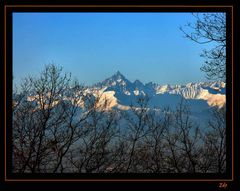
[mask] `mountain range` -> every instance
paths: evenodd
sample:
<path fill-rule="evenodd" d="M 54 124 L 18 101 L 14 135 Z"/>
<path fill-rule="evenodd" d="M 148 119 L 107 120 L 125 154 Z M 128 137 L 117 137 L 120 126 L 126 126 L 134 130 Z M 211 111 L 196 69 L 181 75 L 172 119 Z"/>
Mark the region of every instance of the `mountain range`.
<path fill-rule="evenodd" d="M 147 98 L 148 102 L 144 107 L 150 110 L 164 111 L 163 108 L 168 108 L 173 111 L 177 109 L 182 101 L 188 106 L 190 113 L 190 118 L 201 126 L 204 127 L 211 117 L 212 108 L 214 107 L 220 108 L 224 106 L 226 102 L 226 83 L 221 81 L 209 82 L 189 83 L 185 85 L 160 85 L 152 82 L 144 84 L 139 80 L 135 80 L 134 82 L 129 81 L 127 78 L 118 71 L 110 77 L 90 87 L 85 87 L 84 90 L 90 97 L 89 101 L 94 100 L 98 97 L 99 99 L 97 103 L 99 106 L 105 105 L 104 110 L 118 110 L 124 112 L 128 112 L 131 106 L 137 109 L 140 107 L 138 100 L 142 98 Z M 88 99 L 84 100 L 80 99 L 80 101 L 76 103 L 80 108 L 80 112 L 88 103 Z M 34 101 L 37 96 L 29 96 L 27 101 Z M 63 99 L 67 100 L 71 100 L 71 96 Z M 105 104 L 107 99 L 108 104 Z M 58 101 L 54 104 L 57 105 Z"/>
<path fill-rule="evenodd" d="M 116 107 L 120 109 L 128 109 L 130 105 L 135 105 L 139 97 L 144 96 L 148 96 L 149 100 L 149 107 L 159 108 L 167 106 L 175 108 L 183 98 L 189 105 L 192 112 L 197 112 L 204 111 L 208 109 L 213 106 L 219 107 L 223 107 L 226 101 L 226 83 L 219 81 L 209 82 L 189 83 L 185 85 L 159 85 L 152 82 L 144 84 L 139 80 L 135 80 L 134 82 L 129 81 L 124 75 L 117 71 L 114 75 L 97 84 L 93 85 L 90 89 L 96 91 L 102 95 L 101 97 L 105 99 L 105 98 L 111 101 L 110 107 Z"/>

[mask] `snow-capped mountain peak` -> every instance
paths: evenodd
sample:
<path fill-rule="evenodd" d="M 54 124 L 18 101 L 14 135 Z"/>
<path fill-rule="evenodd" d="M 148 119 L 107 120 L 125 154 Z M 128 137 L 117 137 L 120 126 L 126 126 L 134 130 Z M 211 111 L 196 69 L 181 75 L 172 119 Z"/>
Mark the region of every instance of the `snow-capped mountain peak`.
<path fill-rule="evenodd" d="M 95 86 L 98 87 L 102 87 L 100 88 L 105 87 L 120 86 L 124 86 L 132 82 L 130 82 L 130 81 L 125 78 L 125 76 L 118 71 L 115 74 L 101 82 L 96 84 Z"/>

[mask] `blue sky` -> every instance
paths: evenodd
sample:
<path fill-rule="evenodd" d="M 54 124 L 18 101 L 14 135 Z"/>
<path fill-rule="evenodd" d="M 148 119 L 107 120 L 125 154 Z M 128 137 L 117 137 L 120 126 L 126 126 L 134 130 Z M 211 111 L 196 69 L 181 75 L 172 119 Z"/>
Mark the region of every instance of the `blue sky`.
<path fill-rule="evenodd" d="M 200 69 L 204 59 L 199 56 L 202 50 L 209 45 L 199 45 L 185 38 L 179 27 L 184 25 L 188 22 L 194 22 L 191 13 L 13 13 L 13 69 L 14 83 L 18 85 L 21 79 L 29 75 L 37 75 L 43 68 L 45 64 L 54 63 L 63 67 L 65 72 L 69 72 L 81 82 L 87 85 L 91 85 L 113 75 L 118 70 L 131 81 L 138 79 L 145 83 L 152 81 L 161 84 L 185 84 L 189 82 L 207 81 Z"/>

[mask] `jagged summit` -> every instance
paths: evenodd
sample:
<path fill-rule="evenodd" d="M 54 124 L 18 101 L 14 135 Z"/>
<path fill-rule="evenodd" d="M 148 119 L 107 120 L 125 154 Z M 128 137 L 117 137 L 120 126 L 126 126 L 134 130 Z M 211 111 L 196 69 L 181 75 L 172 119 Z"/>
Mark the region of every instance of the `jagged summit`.
<path fill-rule="evenodd" d="M 110 77 L 101 82 L 96 84 L 95 86 L 100 87 L 105 87 L 120 86 L 131 85 L 131 82 L 127 79 L 126 78 L 120 71 L 118 71 L 115 73 Z"/>
<path fill-rule="evenodd" d="M 109 78 L 107 79 L 117 79 L 115 80 L 121 79 L 125 80 L 126 79 L 124 75 L 119 71 L 118 71 Z"/>
<path fill-rule="evenodd" d="M 123 75 L 118 69 L 117 72 L 113 75 L 119 76 L 123 76 Z"/>

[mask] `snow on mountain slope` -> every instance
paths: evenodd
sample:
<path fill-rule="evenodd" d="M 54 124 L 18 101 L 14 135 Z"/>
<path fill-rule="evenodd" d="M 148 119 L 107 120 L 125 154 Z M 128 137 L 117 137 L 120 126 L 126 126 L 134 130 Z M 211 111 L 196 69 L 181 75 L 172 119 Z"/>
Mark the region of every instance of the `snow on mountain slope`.
<path fill-rule="evenodd" d="M 149 100 L 147 107 L 149 111 L 157 110 L 161 112 L 166 107 L 174 112 L 181 102 L 182 101 L 187 104 L 190 111 L 190 118 L 194 123 L 198 124 L 200 128 L 204 129 L 211 117 L 212 106 L 222 107 L 226 102 L 226 84 L 222 82 L 209 82 L 189 83 L 185 85 L 159 85 L 152 82 L 145 84 L 138 80 L 132 82 L 127 79 L 119 72 L 102 82 L 98 83 L 91 87 L 86 87 L 78 94 L 66 97 L 59 95 L 62 100 L 78 106 L 78 109 L 80 113 L 84 112 L 85 108 L 88 108 L 92 106 L 91 104 L 96 104 L 98 110 L 110 110 L 114 109 L 118 110 L 117 113 L 131 112 L 130 108 L 132 107 L 139 108 L 138 99 L 147 96 Z M 37 100 L 41 99 L 36 96 L 32 95 L 26 98 L 34 104 Z M 51 106 L 57 108 L 58 102 L 54 102 Z M 43 100 L 50 95 L 47 94 L 41 98 Z M 80 98 L 77 102 L 73 98 Z M 98 103 L 93 101 L 98 100 Z M 82 94 L 86 96 L 81 96 Z"/>
<path fill-rule="evenodd" d="M 102 95 L 102 103 L 107 98 L 110 103 L 107 109 L 115 108 L 121 110 L 129 110 L 131 106 L 135 107 L 139 107 L 137 101 L 140 97 L 144 96 L 148 96 L 149 100 L 148 105 L 149 109 L 163 109 L 164 107 L 168 107 L 174 111 L 179 104 L 183 98 L 184 102 L 188 105 L 191 112 L 191 119 L 199 124 L 204 127 L 208 120 L 211 115 L 211 110 L 212 106 L 222 107 L 226 101 L 225 91 L 226 93 L 226 84 L 222 82 L 209 82 L 189 83 L 185 85 L 158 85 L 152 82 L 145 84 L 138 80 L 132 82 L 127 79 L 119 72 L 117 72 L 111 77 L 99 83 L 92 87 L 93 89 L 99 91 L 98 95 Z"/>
<path fill-rule="evenodd" d="M 158 85 L 151 82 L 144 85 L 139 79 L 132 82 L 127 79 L 118 71 L 117 73 L 103 81 L 93 86 L 86 89 L 85 93 L 91 94 L 95 97 L 100 97 L 99 103 L 98 101 L 99 106 L 106 104 L 106 99 L 108 102 L 106 109 L 118 108 L 120 109 L 127 110 L 132 105 L 137 107 L 137 101 L 139 97 L 143 96 L 147 96 L 149 99 L 149 108 L 161 108 L 167 106 L 173 109 L 179 104 L 183 97 L 189 105 L 192 112 L 204 111 L 208 109 L 212 106 L 222 107 L 226 101 L 225 91 L 226 93 L 226 84 L 222 82 L 211 82 L 189 83 L 185 85 L 177 85 L 173 86 L 169 85 Z M 79 100 L 81 101 L 78 104 L 81 108 L 84 104 L 84 100 Z M 29 97 L 30 102 L 34 98 Z M 64 98 L 70 101 L 71 101 L 71 98 Z"/>
<path fill-rule="evenodd" d="M 115 96 L 114 97 L 115 93 L 114 91 L 106 91 L 108 92 L 103 92 L 103 94 L 101 94 L 100 99 L 98 105 L 99 106 L 101 106 L 105 104 L 106 103 L 105 101 L 107 100 L 107 105 L 105 105 L 107 110 L 108 110 L 116 106 L 117 106 L 117 100 Z"/>
<path fill-rule="evenodd" d="M 133 83 L 128 80 L 118 71 L 112 77 L 108 78 L 102 82 L 93 86 L 103 92 L 115 92 L 108 95 L 108 99 L 113 100 L 113 106 L 121 105 L 120 108 L 127 108 L 124 106 L 128 106 L 135 103 L 138 97 L 147 95 L 150 99 L 150 107 L 160 107 L 169 105 L 174 107 L 179 102 L 182 97 L 192 104 L 192 107 L 197 110 L 206 108 L 210 106 L 214 106 L 221 107 L 225 104 L 226 100 L 225 92 L 226 84 L 220 81 L 214 82 L 189 83 L 185 85 L 174 85 L 176 86 L 166 85 L 161 86 L 151 82 L 144 85 L 143 83 L 138 80 L 134 81 Z"/>
<path fill-rule="evenodd" d="M 222 107 L 225 103 L 226 102 L 225 89 L 226 84 L 222 82 L 201 82 L 199 83 L 190 83 L 184 86 L 178 86 L 172 87 L 168 86 L 166 89 L 166 86 L 158 86 L 156 90 L 157 94 L 162 94 L 166 93 L 173 94 L 177 94 L 181 95 L 186 99 L 199 99 L 206 100 L 209 106 L 215 106 Z"/>
<path fill-rule="evenodd" d="M 175 110 L 179 105 L 182 100 L 188 105 L 191 112 L 191 118 L 203 126 L 205 125 L 211 115 L 211 110 L 212 106 L 222 107 L 226 102 L 226 84 L 223 82 L 211 82 L 189 83 L 185 85 L 158 85 L 152 82 L 145 84 L 138 80 L 132 82 L 127 79 L 119 72 L 118 72 L 111 77 L 91 87 L 87 87 L 84 91 L 84 95 L 89 95 L 85 98 L 78 95 L 74 96 L 80 96 L 80 100 L 76 103 L 73 98 L 69 97 L 62 98 L 66 101 L 69 101 L 73 104 L 78 105 L 80 109 L 87 107 L 94 102 L 91 101 L 98 99 L 97 106 L 100 110 L 107 110 L 116 109 L 128 112 L 131 106 L 139 108 L 138 99 L 142 97 L 147 96 L 149 100 L 147 107 L 151 109 L 161 110 L 165 107 L 169 107 L 171 110 Z M 38 100 L 39 98 L 35 96 L 28 96 L 28 101 Z M 58 102 L 52 104 L 53 107 L 57 106 Z"/>

